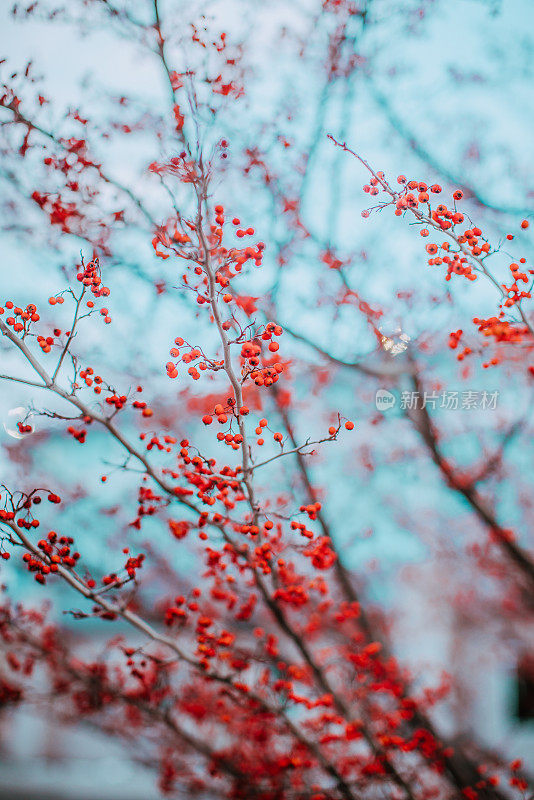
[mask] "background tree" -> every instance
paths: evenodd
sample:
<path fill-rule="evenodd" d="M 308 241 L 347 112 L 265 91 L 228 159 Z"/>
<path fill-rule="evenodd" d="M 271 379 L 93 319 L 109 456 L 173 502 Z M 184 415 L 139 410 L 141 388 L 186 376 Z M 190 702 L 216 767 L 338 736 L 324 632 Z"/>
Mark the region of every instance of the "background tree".
<path fill-rule="evenodd" d="M 46 713 L 126 740 L 159 775 L 159 790 L 172 795 L 276 798 L 393 797 L 524 797 L 529 783 L 513 753 L 487 753 L 481 740 L 459 741 L 460 726 L 442 713 L 459 689 L 452 675 L 425 669 L 412 650 L 432 639 L 410 606 L 402 565 L 434 576 L 425 600 L 438 611 L 447 605 L 481 625 L 499 625 L 501 648 L 523 653 L 531 630 L 534 565 L 529 550 L 532 335 L 528 176 L 522 166 L 521 108 L 480 137 L 480 118 L 495 121 L 484 99 L 502 96 L 512 74 L 518 97 L 528 81 L 527 43 L 502 55 L 499 74 L 490 71 L 479 50 L 515 37 L 513 14 L 503 5 L 504 24 L 483 5 L 467 13 L 464 36 L 476 67 L 436 62 L 435 43 L 450 31 L 449 9 L 411 4 L 326 2 L 292 7 L 210 3 L 194 9 L 172 2 L 109 3 L 95 0 L 58 9 L 52 4 L 17 5 L 14 15 L 31 34 L 62 45 L 73 75 L 47 89 L 38 65 L 19 53 L 2 63 L 2 162 L 5 300 L 0 321 L 6 432 L 19 440 L 6 446 L 0 519 L 8 596 L 2 608 L 2 698 L 6 708 L 46 700 Z M 105 651 L 80 645 L 74 634 L 97 622 L 109 632 Z M 437 95 L 423 104 L 418 93 L 427 76 Z M 29 595 L 27 575 L 41 585 L 33 603 L 17 604 Z M 87 43 L 87 64 L 75 51 Z M 412 621 L 408 642 L 398 632 Z M 67 626 L 55 610 L 71 611 Z"/>

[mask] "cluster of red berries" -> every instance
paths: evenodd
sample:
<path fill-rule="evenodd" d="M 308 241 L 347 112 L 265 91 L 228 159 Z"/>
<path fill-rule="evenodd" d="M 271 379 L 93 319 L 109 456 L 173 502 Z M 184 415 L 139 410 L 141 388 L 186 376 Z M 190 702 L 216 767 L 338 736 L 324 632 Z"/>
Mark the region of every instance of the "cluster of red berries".
<path fill-rule="evenodd" d="M 286 587 L 277 589 L 273 594 L 273 598 L 278 601 L 297 608 L 301 607 L 307 604 L 309 600 L 309 594 L 301 584 L 294 584 Z"/>
<path fill-rule="evenodd" d="M 301 505 L 299 509 L 300 513 L 306 513 L 311 521 L 316 520 L 318 512 L 323 508 L 321 503 L 317 501 L 311 504 L 305 505 Z"/>
<path fill-rule="evenodd" d="M 449 334 L 449 342 L 448 344 L 449 348 L 454 350 L 458 348 L 463 334 L 463 330 L 461 329 L 456 330 L 458 331 L 454 331 Z M 469 355 L 472 351 L 470 347 L 466 346 L 457 355 L 457 360 L 461 361 L 464 360 L 465 356 Z"/>
<path fill-rule="evenodd" d="M 19 516 L 16 520 L 16 524 L 18 528 L 28 530 L 37 529 L 40 525 L 40 521 L 36 518 L 29 519 L 24 516 Z M 23 512 L 29 512 L 33 506 L 38 505 L 43 501 L 39 493 L 26 499 L 21 507 Z M 0 509 L 0 522 L 14 522 L 17 515 L 18 511 L 8 511 L 5 509 Z M 47 497 L 48 501 L 54 504 L 59 504 L 61 500 L 60 496 L 52 492 L 48 492 Z M 7 557 L 4 553 L 1 557 L 6 558 Z"/>
<path fill-rule="evenodd" d="M 85 443 L 86 439 L 87 432 L 86 428 L 77 429 L 73 426 L 68 426 L 67 431 L 73 438 L 81 444 Z"/>
<path fill-rule="evenodd" d="M 394 194 L 395 215 L 400 216 L 408 210 L 414 211 L 421 222 L 426 221 L 436 229 L 444 231 L 452 230 L 464 221 L 464 215 L 458 211 L 455 204 L 463 198 L 463 191 L 457 190 L 453 193 L 454 207 L 450 208 L 442 202 L 432 209 L 430 203 L 430 194 L 440 194 L 443 188 L 438 184 L 434 184 L 429 187 L 425 182 L 414 180 L 407 180 L 404 175 L 399 175 L 396 181 L 405 188 Z M 434 243 L 425 246 L 430 257 L 428 264 L 433 265 L 448 264 L 446 279 L 450 281 L 452 274 L 462 275 L 473 282 L 477 277 L 468 261 L 467 256 L 463 250 L 464 245 L 473 256 L 478 257 L 490 252 L 489 242 L 480 239 L 482 232 L 480 228 L 475 227 L 458 234 L 454 233 L 453 239 L 461 247 L 458 252 L 450 251 L 450 242 L 444 242 L 441 246 L 441 250 L 445 251 L 445 255 L 437 255 L 440 248 Z M 374 196 L 382 191 L 391 194 L 383 172 L 378 172 L 363 189 Z M 419 234 L 426 238 L 429 234 L 428 227 L 422 227 Z M 419 209 L 421 205 L 425 206 L 424 213 Z M 363 216 L 369 216 L 369 211 L 364 211 Z"/>
<path fill-rule="evenodd" d="M 37 573 L 33 576 L 37 582 L 43 585 L 46 583 L 46 576 L 52 572 L 57 571 L 57 564 L 48 564 L 29 553 L 24 553 L 22 559 L 26 566 L 29 572 Z"/>
<path fill-rule="evenodd" d="M 531 299 L 531 292 L 520 290 L 518 286 L 518 282 L 523 282 L 524 284 L 528 284 L 530 280 L 525 271 L 522 271 L 517 263 L 513 262 L 509 266 L 513 278 L 513 282 L 509 287 L 502 283 L 502 287 L 507 296 L 507 297 L 503 304 L 507 308 L 519 303 L 523 299 Z M 526 258 L 521 258 L 519 263 L 524 264 L 526 263 Z M 530 275 L 534 275 L 534 270 L 528 270 Z"/>
<path fill-rule="evenodd" d="M 261 437 L 257 439 L 257 444 L 261 446 L 264 444 L 264 440 L 262 436 L 263 434 L 263 429 L 268 427 L 268 422 L 266 418 L 261 418 L 255 430 L 256 435 Z"/>
<path fill-rule="evenodd" d="M 41 335 L 37 335 L 37 341 L 43 353 L 47 353 L 51 352 L 52 347 L 55 343 L 55 339 L 51 336 L 45 337 Z"/>
<path fill-rule="evenodd" d="M 177 444 L 177 440 L 174 436 L 166 435 L 163 438 L 163 443 L 157 434 L 152 434 L 146 445 L 146 449 L 150 451 L 156 447 L 159 451 L 165 451 L 169 454 L 172 450 L 171 445 Z M 142 440 L 146 440 L 146 434 L 142 433 L 139 438 Z"/>
<path fill-rule="evenodd" d="M 208 365 L 202 351 L 198 348 L 186 344 L 183 338 L 177 336 L 174 341 L 175 346 L 170 351 L 170 356 L 176 359 L 179 357 L 182 363 L 187 364 L 197 361 L 197 365 L 188 366 L 188 373 L 194 381 L 200 379 L 200 371 L 204 371 L 208 369 Z M 170 361 L 166 363 L 167 376 L 174 379 L 178 376 L 178 370 L 177 366 L 174 362 Z M 188 351 L 181 353 L 181 348 L 188 347 Z M 211 362 L 215 365 L 220 365 L 224 362 Z"/>
<path fill-rule="evenodd" d="M 174 537 L 179 540 L 183 539 L 187 534 L 192 524 L 187 521 L 182 520 L 178 521 L 174 520 L 169 520 L 168 524 L 171 532 Z"/>
<path fill-rule="evenodd" d="M 70 537 L 63 536 L 59 537 L 56 532 L 50 531 L 45 539 L 39 540 L 37 547 L 45 554 L 42 559 L 34 556 L 28 552 L 23 555 L 23 560 L 27 566 L 28 571 L 36 573 L 35 580 L 41 584 L 45 584 L 47 575 L 57 572 L 60 565 L 70 569 L 75 568 L 77 561 L 81 558 L 79 551 L 72 552 L 72 547 L 74 540 Z"/>
<path fill-rule="evenodd" d="M 114 393 L 104 399 L 107 405 L 114 405 L 115 409 L 119 410 L 123 408 L 127 401 L 127 396 L 123 395 L 120 396 Z"/>
<path fill-rule="evenodd" d="M 236 499 L 243 500 L 244 496 L 241 490 L 241 484 L 236 478 L 240 467 L 233 469 L 228 466 L 223 466 L 220 471 L 220 475 L 212 474 L 216 464 L 215 459 L 204 460 L 200 455 L 191 456 L 189 452 L 190 445 L 188 440 L 182 440 L 179 456 L 182 462 L 184 470 L 184 476 L 195 489 L 197 498 L 203 503 L 212 507 L 218 500 L 224 504 L 226 508 L 231 509 L 235 507 Z M 213 517 L 214 524 L 221 524 L 225 519 L 220 515 L 216 513 Z M 181 489 L 181 494 L 194 494 L 191 490 Z M 199 527 L 207 522 L 207 514 L 204 519 L 199 520 Z M 229 442 L 236 450 L 240 445 Z M 194 470 L 185 470 L 189 466 L 193 466 Z M 205 534 L 200 534 L 201 539 L 207 538 Z M 215 489 L 216 495 L 211 494 Z M 234 493 L 232 498 L 230 492 Z"/>
<path fill-rule="evenodd" d="M 53 296 L 49 297 L 48 302 L 51 306 L 60 305 L 64 304 L 64 297 L 61 295 L 57 296 Z"/>
<path fill-rule="evenodd" d="M 172 626 L 175 622 L 179 621 L 183 621 L 187 616 L 186 611 L 178 606 L 178 602 L 176 602 L 176 605 L 170 606 L 166 609 L 164 618 L 164 622 L 168 627 Z"/>
<path fill-rule="evenodd" d="M 337 557 L 331 546 L 330 538 L 323 536 L 323 537 L 319 537 L 304 550 L 304 555 L 310 558 L 312 564 L 316 569 L 325 570 L 329 569 L 335 562 Z"/>
<path fill-rule="evenodd" d="M 260 367 L 260 357 L 262 350 L 261 341 L 269 342 L 268 348 L 271 353 L 277 353 L 279 349 L 279 343 L 273 340 L 273 336 L 278 337 L 282 335 L 283 330 L 280 326 L 269 322 L 265 327 L 264 331 L 252 340 L 244 342 L 241 348 L 241 356 L 243 360 L 243 369 L 244 377 L 252 379 L 257 386 L 270 386 L 277 382 L 280 374 L 284 371 L 283 365 L 274 355 L 272 360 L 264 359 L 263 365 Z"/>
<path fill-rule="evenodd" d="M 274 361 L 274 363 L 267 363 L 262 367 L 255 369 L 250 373 L 250 377 L 258 387 L 263 386 L 269 387 L 278 381 L 280 374 L 283 372 L 284 368 L 282 363 L 278 361 Z M 277 345 L 277 343 L 272 343 L 272 345 Z"/>
<path fill-rule="evenodd" d="M 420 204 L 428 204 L 430 199 L 430 194 L 440 194 L 443 188 L 438 184 L 434 184 L 429 187 L 425 182 L 414 180 L 407 180 L 404 175 L 400 175 L 396 178 L 398 184 L 405 187 L 400 198 L 397 202 L 397 210 L 401 213 L 407 208 L 411 208 L 416 207 Z M 371 195 L 378 193 L 373 190 L 373 186 L 376 190 L 378 182 L 375 177 L 370 180 L 371 185 L 370 190 Z M 384 179 L 384 173 L 380 172 L 377 174 L 380 179 Z M 417 191 L 417 197 L 413 193 Z"/>
<path fill-rule="evenodd" d="M 167 625 L 171 625 L 178 620 L 185 620 L 187 617 L 187 611 L 183 607 L 187 602 L 187 609 L 192 612 L 197 612 L 199 607 L 197 601 L 201 594 L 201 590 L 195 587 L 192 592 L 192 599 L 188 602 L 183 595 L 176 596 L 174 599 L 174 605 L 168 607 L 165 612 L 165 622 Z"/>
<path fill-rule="evenodd" d="M 241 222 L 239 218 L 235 217 L 232 220 L 232 224 L 237 228 L 236 235 L 239 238 L 243 238 L 246 236 L 251 236 L 255 234 L 254 228 L 250 227 L 246 229 L 240 228 Z M 224 208 L 222 205 L 216 205 L 214 210 L 216 214 L 215 220 L 217 225 L 221 226 L 225 223 Z M 257 257 L 261 263 L 261 252 L 264 248 L 263 242 L 259 248 L 260 253 Z M 216 233 L 218 234 L 223 232 L 217 230 Z"/>
<path fill-rule="evenodd" d="M 136 571 L 142 568 L 145 557 L 146 556 L 142 553 L 137 556 L 130 556 L 127 560 L 124 566 L 124 570 L 128 576 L 128 578 L 133 580 L 136 576 Z M 124 551 L 127 552 L 127 547 Z"/>
<path fill-rule="evenodd" d="M 496 342 L 519 343 L 528 332 L 528 327 L 513 325 L 509 322 L 505 320 L 499 314 L 499 317 L 494 316 L 487 319 L 482 319 L 477 317 L 473 318 L 473 323 L 478 326 L 478 330 L 486 337 L 493 337 Z"/>
<path fill-rule="evenodd" d="M 30 304 L 24 309 L 15 306 L 12 300 L 5 301 L 5 308 L 0 306 L 0 315 L 4 314 L 6 310 L 12 311 L 12 316 L 6 317 L 5 322 L 8 326 L 12 327 L 16 333 L 25 332 L 29 329 L 30 323 L 39 321 L 40 317 L 36 309 L 36 305 Z"/>
<path fill-rule="evenodd" d="M 238 527 L 238 532 L 244 534 L 249 534 L 252 536 L 256 536 L 260 533 L 260 529 L 258 525 L 246 523 Z M 262 529 L 263 535 L 265 535 L 274 528 L 274 523 L 270 520 L 266 520 L 263 524 Z"/>
<path fill-rule="evenodd" d="M 473 281 L 477 279 L 477 274 L 473 271 L 473 267 L 469 262 L 467 257 L 457 252 L 451 252 L 449 256 L 450 246 L 448 242 L 443 242 L 441 248 L 447 254 L 428 259 L 429 266 L 436 265 L 447 264 L 447 273 L 444 280 L 450 281 L 453 274 L 459 275 L 465 277 L 468 281 Z M 425 247 L 429 254 L 434 254 L 438 252 L 438 246 L 434 244 L 430 244 Z"/>
<path fill-rule="evenodd" d="M 401 215 L 406 209 L 417 208 L 419 204 L 428 204 L 430 197 L 429 192 L 433 194 L 440 194 L 443 188 L 438 184 L 434 184 L 429 187 L 425 182 L 413 180 L 408 181 L 404 175 L 399 175 L 397 179 L 397 183 L 405 187 L 399 193 L 396 203 L 396 215 Z M 378 195 L 382 190 L 386 191 L 382 182 L 385 181 L 385 174 L 380 170 L 370 179 L 369 183 L 363 186 L 363 191 L 373 196 Z"/>
<path fill-rule="evenodd" d="M 463 330 L 461 329 L 456 330 L 458 331 L 454 331 L 449 334 L 449 348 L 453 349 L 457 348 L 460 342 L 461 338 L 463 334 Z"/>
<path fill-rule="evenodd" d="M 86 264 L 82 262 L 80 271 L 77 274 L 77 279 L 84 287 L 89 288 L 95 298 L 107 297 L 110 293 L 110 289 L 102 284 L 100 269 L 98 258 L 96 258 Z M 104 307 L 100 309 L 100 313 L 104 318 L 104 322 L 108 325 L 111 321 L 108 309 Z M 93 309 L 95 301 L 89 300 L 86 304 L 88 308 Z"/>
<path fill-rule="evenodd" d="M 80 371 L 79 376 L 85 383 L 89 387 L 93 386 L 93 390 L 96 394 L 100 394 L 102 390 L 103 378 L 99 375 L 94 375 L 94 371 L 92 367 L 88 367 Z"/>
<path fill-rule="evenodd" d="M 314 536 L 313 531 L 309 530 L 304 523 L 299 522 L 293 519 L 290 524 L 290 528 L 295 531 L 299 531 L 302 536 L 309 539 L 313 539 Z"/>

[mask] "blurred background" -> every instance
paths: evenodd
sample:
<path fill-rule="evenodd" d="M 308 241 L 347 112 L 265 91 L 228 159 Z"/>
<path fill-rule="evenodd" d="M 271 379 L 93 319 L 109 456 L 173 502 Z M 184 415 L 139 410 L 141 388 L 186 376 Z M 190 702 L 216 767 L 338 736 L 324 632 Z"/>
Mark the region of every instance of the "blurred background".
<path fill-rule="evenodd" d="M 395 182 L 398 174 L 465 191 L 462 208 L 501 252 L 491 257 L 494 274 L 504 281 L 510 258 L 532 257 L 531 237 L 518 224 L 532 215 L 534 6 L 530 0 L 369 0 L 365 3 L 230 0 L 190 3 L 168 0 L 159 5 L 172 70 L 196 70 L 197 110 L 184 112 L 193 137 L 199 124 L 204 154 L 214 154 L 213 199 L 253 228 L 267 245 L 263 270 L 242 277 L 241 294 L 259 299 L 260 311 L 286 328 L 282 352 L 289 359 L 296 439 L 315 438 L 340 412 L 357 423 L 352 437 L 324 447 L 310 465 L 338 546 L 366 598 L 388 616 L 394 649 L 424 685 L 439 683 L 446 672 L 453 688 L 438 713 L 442 729 L 458 739 L 478 738 L 489 751 L 531 759 L 534 749 L 533 621 L 521 610 L 514 573 L 488 542 L 488 531 L 465 499 L 446 482 L 401 400 L 413 388 L 403 370 L 409 358 L 416 358 L 424 372 L 424 388 L 439 398 L 432 411 L 444 455 L 464 474 L 480 474 L 478 486 L 502 525 L 513 530 L 523 547 L 532 546 L 532 388 L 523 351 L 483 370 L 484 355 L 460 362 L 448 345 L 450 331 L 462 329 L 476 353 L 482 351 L 473 317 L 495 315 L 498 299 L 490 282 L 445 281 L 441 269 L 429 266 L 417 229 L 387 210 L 361 219 L 370 199 L 361 189 L 368 177 L 361 165 L 327 139 L 327 133 L 346 143 Z M 96 246 L 110 293 L 112 328 L 89 321 L 75 344 L 82 359 L 123 388 L 143 382 L 160 426 L 202 442 L 207 435 L 191 415 L 202 407 L 205 388 L 167 379 L 164 366 L 175 335 L 213 348 L 214 338 L 199 326 L 194 300 L 177 287 L 176 264 L 156 258 L 151 243 L 153 226 L 173 214 L 168 192 L 147 166 L 174 154 L 168 83 L 154 52 L 154 6 L 150 0 L 17 3 L 3 1 L 0 11 L 1 81 L 15 88 L 39 129 L 31 133 L 34 146 L 21 158 L 22 133 L 0 106 L 1 300 L 42 305 L 72 277 L 82 252 L 88 260 Z M 47 400 L 23 386 L 0 384 L 0 482 L 28 488 L 45 479 L 67 498 L 58 523 L 75 531 L 95 564 L 113 558 L 131 538 L 138 483 L 102 434 L 94 430 L 83 448 L 68 440 L 56 420 L 33 414 L 34 433 L 24 438 L 16 431 L 19 410 L 42 409 Z M 159 798 L 143 753 L 133 754 L 98 731 L 56 717 L 37 696 L 35 707 L 16 714 L 7 709 L 1 744 L 0 797 L 28 799 Z M 57 191 L 62 176 L 48 170 L 42 158 L 56 147 L 46 131 L 65 138 L 83 135 L 76 114 L 91 121 L 82 131 L 105 176 L 75 191 L 84 213 L 68 234 L 49 224 L 31 193 Z M 78 623 L 66 614 L 73 601 L 64 587 L 50 584 L 51 613 L 87 653 L 104 648 L 110 631 L 99 620 Z M 234 63 L 229 69 L 232 103 L 203 79 L 217 74 L 217 60 L 192 42 L 189 21 L 210 42 L 225 31 Z M 299 497 L 299 484 L 285 458 L 265 478 L 265 490 L 283 506 Z M 40 604 L 43 592 L 13 561 L 2 565 L 2 581 L 13 598 Z M 156 515 L 135 532 L 136 546 L 164 552 L 166 525 Z M 185 545 L 172 556 L 173 581 L 198 568 L 194 546 Z M 0 349 L 1 372 L 17 371 L 15 356 Z M 190 200 L 182 187 L 171 187 L 186 214 Z M 227 138 L 229 158 L 222 163 L 214 147 Z M 443 392 L 459 396 L 458 408 L 442 404 Z M 382 389 L 394 396 L 389 408 L 376 400 Z M 466 392 L 477 393 L 475 405 L 464 402 Z"/>

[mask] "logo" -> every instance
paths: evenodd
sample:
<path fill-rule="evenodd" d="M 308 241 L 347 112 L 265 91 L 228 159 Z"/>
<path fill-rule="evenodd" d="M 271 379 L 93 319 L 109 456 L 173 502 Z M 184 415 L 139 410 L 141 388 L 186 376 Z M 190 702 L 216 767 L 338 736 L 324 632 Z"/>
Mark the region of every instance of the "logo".
<path fill-rule="evenodd" d="M 386 411 L 394 407 L 396 403 L 396 398 L 394 394 L 387 390 L 383 389 L 380 389 L 376 391 L 375 402 L 377 410 L 382 411 Z"/>

